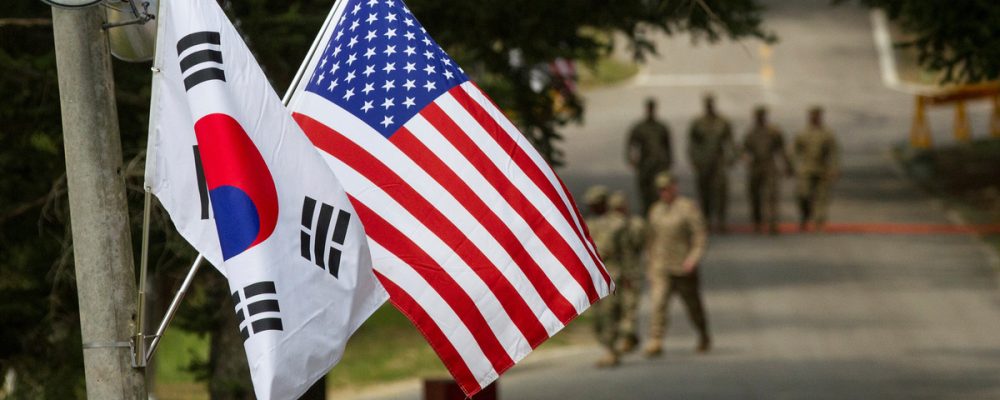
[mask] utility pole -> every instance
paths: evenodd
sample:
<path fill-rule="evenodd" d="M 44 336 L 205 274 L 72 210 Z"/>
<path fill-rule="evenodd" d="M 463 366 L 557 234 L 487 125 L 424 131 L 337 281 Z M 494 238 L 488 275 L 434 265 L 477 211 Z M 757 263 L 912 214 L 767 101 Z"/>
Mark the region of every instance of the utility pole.
<path fill-rule="evenodd" d="M 103 7 L 87 7 L 78 9 L 53 8 L 52 13 L 63 129 L 75 264 L 80 313 L 87 395 L 91 399 L 147 399 L 143 368 L 132 368 L 133 358 L 129 340 L 133 337 L 137 294 L 122 166 L 123 162 L 107 33 L 102 28 L 105 18 Z"/>

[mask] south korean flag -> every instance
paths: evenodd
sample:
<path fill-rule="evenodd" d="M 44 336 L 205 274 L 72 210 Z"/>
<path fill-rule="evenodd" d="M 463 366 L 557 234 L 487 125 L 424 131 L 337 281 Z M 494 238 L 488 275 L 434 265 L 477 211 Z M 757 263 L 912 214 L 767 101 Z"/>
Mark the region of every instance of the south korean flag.
<path fill-rule="evenodd" d="M 341 359 L 348 338 L 388 297 L 375 278 L 364 230 L 339 182 L 284 107 L 236 30 L 214 0 L 176 0 L 161 2 L 153 82 L 153 94 L 146 175 L 147 187 L 158 197 L 181 234 L 227 276 L 239 330 L 243 338 L 257 399 L 296 399 Z"/>

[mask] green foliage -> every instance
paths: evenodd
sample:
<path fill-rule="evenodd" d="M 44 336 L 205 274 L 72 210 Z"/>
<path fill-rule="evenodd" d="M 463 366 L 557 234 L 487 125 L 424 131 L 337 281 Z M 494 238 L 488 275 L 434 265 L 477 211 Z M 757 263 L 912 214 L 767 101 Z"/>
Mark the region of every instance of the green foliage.
<path fill-rule="evenodd" d="M 966 83 L 1000 79 L 1000 11 L 1000 2 L 993 0 L 971 0 L 957 1 L 935 0 L 859 0 L 864 5 L 884 9 L 891 20 L 900 24 L 903 29 L 915 35 L 913 40 L 897 45 L 914 47 L 918 52 L 918 61 L 922 66 L 931 70 L 944 72 L 943 83 L 959 82 Z M 841 3 L 847 0 L 836 0 Z"/>
<path fill-rule="evenodd" d="M 44 20 L 50 18 L 50 9 L 38 0 L 8 1 L 0 11 L 0 19 L 31 18 L 36 25 L 0 24 L 0 171 L 0 291 L 0 375 L 13 368 L 18 374 L 18 392 L 12 398 L 81 398 L 84 385 L 78 313 L 66 192 L 59 103 L 52 32 Z M 428 30 L 513 119 L 549 160 L 559 162 L 559 127 L 580 118 L 584 103 L 558 80 L 547 81 L 540 89 L 530 87 L 532 69 L 559 57 L 577 60 L 593 67 L 612 50 L 612 37 L 624 37 L 638 60 L 656 50 L 645 37 L 651 31 L 686 32 L 709 41 L 750 36 L 770 38 L 761 28 L 760 8 L 754 0 L 609 1 L 577 0 L 474 2 L 435 0 L 412 0 L 407 3 Z M 334 0 L 223 0 L 223 7 L 236 23 L 280 94 L 286 89 Z M 115 61 L 114 71 L 135 253 L 138 249 L 142 204 L 141 182 L 150 90 L 149 63 L 128 64 Z M 238 336 L 231 320 L 225 320 L 226 284 L 206 265 L 193 289 L 192 299 L 183 306 L 177 325 L 210 338 L 213 348 L 206 360 L 200 358 L 201 374 L 244 376 L 242 384 L 233 386 L 231 379 L 218 379 L 219 391 L 239 394 L 246 390 L 245 372 L 237 365 L 220 365 L 220 360 L 239 358 L 222 356 L 221 348 L 242 350 L 221 332 Z M 160 313 L 195 254 L 179 236 L 161 209 L 153 214 L 150 259 Z M 513 53 L 518 53 L 520 62 L 511 63 Z"/>

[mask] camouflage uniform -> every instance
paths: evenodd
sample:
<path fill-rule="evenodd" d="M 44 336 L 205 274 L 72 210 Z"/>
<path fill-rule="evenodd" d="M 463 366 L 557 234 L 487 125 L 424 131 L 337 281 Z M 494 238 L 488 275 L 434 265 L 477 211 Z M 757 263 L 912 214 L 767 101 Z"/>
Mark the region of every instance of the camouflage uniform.
<path fill-rule="evenodd" d="M 597 251 L 601 257 L 612 280 L 617 283 L 622 279 L 622 267 L 627 219 L 618 213 L 605 212 L 599 215 L 591 215 L 585 220 Z M 595 333 L 599 341 L 607 349 L 608 357 L 599 364 L 605 366 L 615 365 L 618 361 L 618 353 L 615 346 L 620 336 L 620 323 L 623 311 L 622 296 L 618 293 L 613 293 L 595 304 L 593 313 Z M 588 205 L 606 204 L 607 198 L 607 189 L 601 186 L 595 186 L 586 192 L 585 199 Z"/>
<path fill-rule="evenodd" d="M 743 150 L 749 160 L 747 179 L 753 219 L 755 226 L 759 231 L 765 221 L 771 233 L 777 233 L 777 221 L 779 217 L 778 206 L 781 173 L 776 158 L 781 158 L 785 171 L 792 171 L 792 167 L 785 149 L 783 134 L 778 128 L 770 125 L 755 125 L 747 134 L 743 143 Z"/>
<path fill-rule="evenodd" d="M 839 149 L 836 139 L 830 131 L 820 126 L 810 126 L 796 137 L 794 145 L 794 150 L 796 162 L 797 190 L 801 214 L 801 224 L 804 229 L 808 222 L 813 222 L 817 228 L 822 228 L 827 220 L 827 211 L 829 200 L 829 192 L 833 182 L 839 171 Z"/>
<path fill-rule="evenodd" d="M 655 119 L 646 119 L 634 126 L 630 132 L 626 148 L 626 159 L 636 170 L 638 187 L 644 212 L 648 210 L 652 203 L 656 201 L 657 195 L 653 180 L 658 173 L 670 170 L 673 161 L 671 139 L 671 132 L 667 126 Z"/>
<path fill-rule="evenodd" d="M 718 115 L 705 115 L 692 122 L 689 131 L 688 154 L 697 175 L 697 187 L 701 209 L 705 212 L 706 220 L 710 223 L 714 223 L 721 227 L 725 227 L 728 196 L 728 181 L 727 170 L 734 160 L 736 155 L 736 150 L 730 124 L 728 120 Z"/>
<path fill-rule="evenodd" d="M 648 276 L 652 309 L 646 354 L 650 356 L 658 355 L 661 350 L 662 342 L 668 323 L 669 300 L 675 293 L 680 295 L 692 323 L 699 333 L 699 350 L 707 350 L 709 339 L 707 321 L 702 303 L 700 287 L 699 268 L 690 273 L 684 271 L 683 264 L 687 258 L 699 263 L 707 247 L 707 227 L 700 211 L 692 200 L 678 195 L 671 204 L 659 200 L 651 209 L 648 216 L 647 254 L 649 258 L 648 267 Z"/>
<path fill-rule="evenodd" d="M 621 276 L 617 283 L 617 294 L 621 296 L 622 308 L 622 314 L 620 324 L 620 334 L 623 340 L 622 349 L 627 352 L 632 350 L 638 341 L 637 330 L 637 322 L 639 299 L 639 294 L 643 284 L 644 276 L 644 270 L 641 259 L 646 240 L 646 224 L 642 218 L 628 213 L 625 195 L 621 192 L 615 192 L 608 199 L 609 212 L 617 215 L 624 219 L 626 226 L 622 244 L 624 248 L 622 255 L 622 271 Z"/>

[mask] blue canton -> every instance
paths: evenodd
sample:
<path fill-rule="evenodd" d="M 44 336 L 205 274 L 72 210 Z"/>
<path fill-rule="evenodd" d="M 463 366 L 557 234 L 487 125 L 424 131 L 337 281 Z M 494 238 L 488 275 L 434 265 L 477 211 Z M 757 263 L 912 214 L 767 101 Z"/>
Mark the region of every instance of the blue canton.
<path fill-rule="evenodd" d="M 342 17 L 336 27 L 305 90 L 318 94 L 358 117 L 387 138 L 428 104 L 450 89 L 468 80 L 463 71 L 429 36 L 401 0 L 348 0 Z"/>

